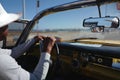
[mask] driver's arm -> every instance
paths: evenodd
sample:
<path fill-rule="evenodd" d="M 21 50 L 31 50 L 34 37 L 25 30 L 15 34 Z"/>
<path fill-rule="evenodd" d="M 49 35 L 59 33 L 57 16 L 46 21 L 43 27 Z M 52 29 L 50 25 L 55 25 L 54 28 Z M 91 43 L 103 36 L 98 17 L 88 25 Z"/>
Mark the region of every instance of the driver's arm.
<path fill-rule="evenodd" d="M 31 80 L 34 80 L 34 78 L 37 78 L 37 80 L 45 80 L 49 67 L 50 61 L 50 57 L 51 51 L 53 47 L 56 40 L 54 37 L 48 37 L 44 39 L 43 42 L 43 47 L 41 56 L 37 66 L 36 67 L 32 75 L 32 76 Z M 41 69 L 41 67 L 42 67 L 42 68 Z"/>
<path fill-rule="evenodd" d="M 44 44 L 43 48 L 40 58 L 40 59 L 34 71 L 32 72 L 34 73 L 31 73 L 22 68 L 21 66 L 17 64 L 16 60 L 12 58 L 5 54 L 0 56 L 0 60 L 1 58 L 0 63 L 3 65 L 0 65 L 0 70 L 1 74 L 0 76 L 0 80 L 45 80 L 49 67 L 49 63 L 51 51 L 53 47 L 56 40 L 56 39 L 51 37 L 47 37 L 47 38 L 43 40 L 43 46 Z"/>
<path fill-rule="evenodd" d="M 17 46 L 12 49 L 11 55 L 13 58 L 17 58 L 27 51 L 30 47 L 40 40 L 42 40 L 42 37 L 41 39 L 42 36 L 37 36 L 32 39 L 24 43 Z"/>

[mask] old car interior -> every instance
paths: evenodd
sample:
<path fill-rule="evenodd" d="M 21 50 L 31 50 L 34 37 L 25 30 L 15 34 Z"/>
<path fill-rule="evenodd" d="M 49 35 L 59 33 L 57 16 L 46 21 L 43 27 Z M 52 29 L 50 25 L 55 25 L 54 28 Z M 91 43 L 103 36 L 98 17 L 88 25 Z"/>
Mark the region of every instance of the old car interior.
<path fill-rule="evenodd" d="M 52 60 L 51 66 L 50 66 L 48 75 L 46 80 L 67 80 L 65 79 L 74 80 L 120 80 L 120 41 L 103 40 L 99 40 L 96 38 L 92 37 L 84 38 L 78 38 L 80 37 L 66 41 L 63 40 L 63 41 L 56 43 L 54 47 L 52 52 L 53 52 L 51 60 Z M 20 20 L 15 22 L 18 23 L 23 23 L 25 26 L 20 35 L 19 33 L 19 36 L 21 37 L 15 36 L 17 37 L 14 37 L 16 42 L 12 46 L 6 44 L 5 48 L 11 48 L 20 44 L 24 43 L 28 38 L 32 29 L 39 20 L 45 16 L 52 14 L 53 15 L 57 13 L 67 11 L 76 9 L 80 9 L 93 6 L 97 6 L 98 13 L 98 17 L 93 17 L 91 16 L 84 18 L 82 22 L 83 28 L 88 28 L 90 29 L 92 33 L 98 34 L 101 33 L 103 34 L 110 29 L 118 29 L 119 27 L 119 17 L 115 16 L 102 16 L 100 7 L 105 4 L 110 4 L 118 1 L 116 0 L 76 0 L 78 1 L 71 2 L 53 7 L 43 10 L 39 12 L 34 16 L 32 20 Z M 25 69 L 31 72 L 33 71 L 39 59 L 40 47 L 42 44 L 38 43 L 34 46 L 30 46 L 32 47 L 23 55 L 17 59 L 18 63 Z M 116 23 L 117 25 L 113 27 L 110 26 L 112 26 L 112 22 L 111 22 L 115 17 L 117 21 Z M 63 38 L 59 37 L 57 38 L 61 38 L 62 39 Z"/>

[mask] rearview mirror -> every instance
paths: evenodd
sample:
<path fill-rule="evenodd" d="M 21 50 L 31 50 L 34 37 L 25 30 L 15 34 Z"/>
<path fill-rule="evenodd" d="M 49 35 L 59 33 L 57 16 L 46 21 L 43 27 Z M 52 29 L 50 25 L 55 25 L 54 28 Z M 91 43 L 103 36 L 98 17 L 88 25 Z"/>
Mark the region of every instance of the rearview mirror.
<path fill-rule="evenodd" d="M 86 19 L 84 19 L 83 23 L 83 27 L 91 27 L 92 28 L 97 27 L 97 28 L 101 27 L 101 29 L 104 28 L 118 28 L 119 26 L 119 18 L 117 17 L 113 17 L 109 16 L 111 17 L 100 17 L 102 18 L 96 17 L 95 18 L 91 17 Z"/>

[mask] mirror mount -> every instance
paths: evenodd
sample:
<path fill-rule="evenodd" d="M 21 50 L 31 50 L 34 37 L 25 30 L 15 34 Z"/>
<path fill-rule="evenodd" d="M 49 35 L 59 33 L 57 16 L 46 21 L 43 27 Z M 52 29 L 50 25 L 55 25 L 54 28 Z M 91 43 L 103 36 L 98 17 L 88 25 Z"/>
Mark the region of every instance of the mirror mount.
<path fill-rule="evenodd" d="M 100 5 L 101 7 L 100 3 L 100 0 L 96 0 L 97 8 L 98 6 L 99 17 L 101 17 L 101 12 Z"/>

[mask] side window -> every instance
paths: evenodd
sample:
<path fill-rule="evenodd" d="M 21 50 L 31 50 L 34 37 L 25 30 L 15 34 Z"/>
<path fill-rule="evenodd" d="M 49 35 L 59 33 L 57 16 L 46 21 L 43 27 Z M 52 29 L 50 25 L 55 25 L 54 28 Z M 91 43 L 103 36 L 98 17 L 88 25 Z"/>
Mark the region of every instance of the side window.
<path fill-rule="evenodd" d="M 9 46 L 14 46 L 16 42 L 20 36 L 20 34 L 21 34 L 23 30 L 25 25 L 22 24 L 24 23 L 20 23 L 14 22 L 15 23 L 10 23 L 12 24 L 8 25 L 8 31 L 9 29 L 8 33 L 6 45 Z"/>

